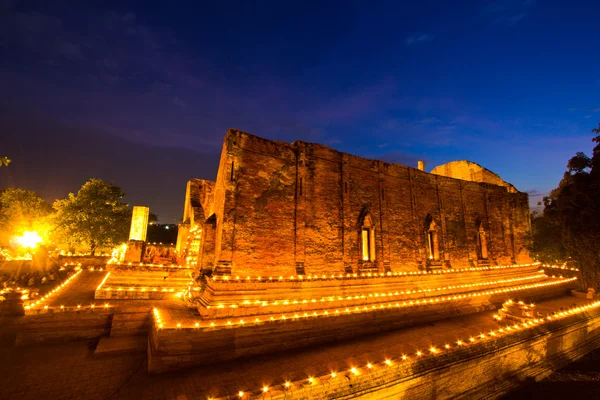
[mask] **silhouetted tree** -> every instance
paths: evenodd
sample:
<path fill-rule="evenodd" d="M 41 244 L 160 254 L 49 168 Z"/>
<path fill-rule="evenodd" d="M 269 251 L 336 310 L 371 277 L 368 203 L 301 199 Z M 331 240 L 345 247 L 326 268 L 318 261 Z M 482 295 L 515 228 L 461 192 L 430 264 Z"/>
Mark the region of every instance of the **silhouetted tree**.
<path fill-rule="evenodd" d="M 124 196 L 120 188 L 110 183 L 106 183 L 99 179 L 91 179 L 83 185 L 77 194 L 70 193 L 66 199 L 56 201 L 53 205 L 57 212 L 57 229 L 66 240 L 72 245 L 78 245 L 88 248 L 90 254 L 94 256 L 96 249 L 111 248 L 127 240 L 131 216 L 128 203 L 121 202 Z"/>
<path fill-rule="evenodd" d="M 552 191 L 548 197 L 544 198 L 544 210 L 542 216 L 533 218 L 533 239 L 532 252 L 542 261 L 559 261 L 570 260 L 580 269 L 582 288 L 597 287 L 600 282 L 600 125 L 591 131 L 597 135 L 592 139 L 596 144 L 591 159 L 583 153 L 579 152 L 567 162 L 567 170 L 557 188 Z"/>
<path fill-rule="evenodd" d="M 531 214 L 532 238 L 530 252 L 535 259 L 545 264 L 562 264 L 568 260 L 565 249 L 562 243 L 562 235 L 560 223 L 556 220 L 543 215 L 536 211 Z"/>

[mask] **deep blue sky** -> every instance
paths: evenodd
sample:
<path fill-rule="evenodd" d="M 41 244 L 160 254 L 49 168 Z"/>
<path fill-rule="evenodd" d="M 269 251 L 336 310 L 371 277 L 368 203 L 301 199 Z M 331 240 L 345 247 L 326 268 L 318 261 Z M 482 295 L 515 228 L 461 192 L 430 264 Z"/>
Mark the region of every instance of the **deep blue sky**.
<path fill-rule="evenodd" d="M 145 1 L 0 1 L 0 153 L 14 159 L 10 167 L 0 171 L 0 186 L 12 185 L 36 190 L 49 200 L 76 190 L 89 177 L 99 177 L 123 187 L 131 204 L 148 204 L 163 222 L 175 222 L 181 215 L 186 180 L 192 177 L 214 179 L 222 140 L 227 128 L 235 127 L 261 136 L 290 142 L 299 139 L 322 143 L 353 154 L 416 166 L 416 159 L 426 159 L 428 169 L 450 160 L 467 159 L 489 168 L 537 200 L 558 184 L 568 159 L 578 151 L 591 152 L 591 129 L 600 122 L 600 2 L 592 1 L 493 0 L 489 1 L 318 1 L 258 1 L 164 2 L 160 7 Z"/>

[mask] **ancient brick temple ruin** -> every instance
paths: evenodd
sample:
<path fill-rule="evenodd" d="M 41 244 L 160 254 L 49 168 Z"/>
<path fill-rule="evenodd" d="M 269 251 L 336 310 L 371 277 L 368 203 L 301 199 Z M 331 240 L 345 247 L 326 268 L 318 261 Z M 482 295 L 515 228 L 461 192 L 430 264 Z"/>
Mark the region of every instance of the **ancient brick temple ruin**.
<path fill-rule="evenodd" d="M 467 161 L 456 161 L 434 168 L 431 174 L 416 168 L 350 155 L 319 144 L 297 141 L 292 144 L 264 139 L 232 128 L 225 136 L 216 182 L 198 179 L 191 179 L 187 185 L 183 223 L 180 227 L 177 249 L 187 257 L 187 263 L 202 271 L 222 275 L 250 277 L 337 274 L 372 272 L 380 273 L 527 263 L 531 262 L 524 243 L 530 228 L 528 197 L 487 169 Z"/>
<path fill-rule="evenodd" d="M 101 357 L 135 353 L 147 355 L 147 371 L 152 374 L 193 367 L 201 369 L 188 375 L 203 394 L 189 397 L 224 399 L 427 398 L 469 398 L 498 397 L 525 379 L 536 379 L 600 346 L 600 302 L 573 298 L 569 293 L 577 284 L 577 272 L 565 267 L 543 266 L 530 260 L 525 244 L 530 228 L 528 198 L 495 174 L 469 161 L 455 161 L 425 172 L 422 163 L 415 168 L 357 157 L 317 144 L 295 142 L 291 144 L 267 140 L 232 129 L 226 134 L 216 182 L 194 179 L 187 183 L 184 212 L 177 245 L 177 263 L 141 259 L 142 252 L 130 251 L 130 258 L 113 257 L 103 268 L 80 271 L 52 291 L 26 305 L 24 321 L 15 343 L 22 344 L 70 339 L 100 339 L 93 355 Z M 142 235 L 129 242 L 133 251 L 144 244 Z"/>
<path fill-rule="evenodd" d="M 526 238 L 530 229 L 528 196 L 477 164 L 465 161 L 450 162 L 425 173 L 422 163 L 416 168 L 357 157 L 321 145 L 302 142 L 286 143 L 268 140 L 236 130 L 229 130 L 225 137 L 216 182 L 194 179 L 187 183 L 183 221 L 176 244 L 183 272 L 192 278 L 181 297 L 188 308 L 184 311 L 173 306 L 156 306 L 149 336 L 148 369 L 153 373 L 327 343 L 496 309 L 511 297 L 532 302 L 563 295 L 575 284 L 575 278 L 547 274 L 527 255 Z"/>

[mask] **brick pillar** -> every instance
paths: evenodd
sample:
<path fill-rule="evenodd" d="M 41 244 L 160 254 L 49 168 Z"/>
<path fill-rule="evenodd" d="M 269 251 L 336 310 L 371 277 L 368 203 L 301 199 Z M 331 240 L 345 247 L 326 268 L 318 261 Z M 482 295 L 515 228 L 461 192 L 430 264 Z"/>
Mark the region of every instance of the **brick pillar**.
<path fill-rule="evenodd" d="M 515 214 L 516 204 L 513 198 L 509 197 L 508 203 L 509 205 L 509 219 L 510 239 L 511 263 L 516 263 L 515 235 Z"/>
<path fill-rule="evenodd" d="M 438 258 L 443 261 L 446 267 L 450 267 L 450 256 L 449 249 L 447 245 L 447 231 L 446 220 L 443 207 L 442 194 L 442 189 L 440 186 L 438 177 L 436 177 L 436 189 L 438 204 L 440 220 L 440 227 L 439 231 L 441 235 L 441 240 L 442 246 L 437 245 L 440 247 L 438 251 L 441 253 L 441 257 Z"/>
<path fill-rule="evenodd" d="M 207 219 L 203 225 L 200 251 L 199 258 L 199 270 L 213 270 L 215 266 L 215 250 L 216 228 L 216 218 L 214 214 L 208 219 Z"/>
<path fill-rule="evenodd" d="M 389 254 L 390 254 L 387 233 L 387 225 L 386 214 L 387 216 L 386 188 L 384 184 L 385 180 L 385 163 L 382 161 L 378 161 L 378 176 L 379 222 L 380 227 L 379 232 L 380 244 L 379 242 L 380 253 L 377 262 L 378 270 L 381 272 L 385 272 L 390 271 Z"/>
<path fill-rule="evenodd" d="M 358 272 L 358 267 L 357 260 L 353 259 L 352 239 L 352 235 L 356 235 L 356 221 L 352 220 L 350 208 L 350 171 L 348 163 L 348 154 L 344 153 L 341 153 L 341 177 L 342 215 L 342 255 L 345 273 Z"/>
<path fill-rule="evenodd" d="M 477 251 L 473 252 L 472 251 L 471 237 L 467 228 L 466 213 L 464 198 L 463 187 L 463 183 L 459 182 L 461 206 L 463 225 L 465 231 L 466 245 L 469 266 L 474 266 L 477 259 Z M 475 254 L 475 257 L 472 255 Z"/>
<path fill-rule="evenodd" d="M 484 227 L 485 232 L 484 232 L 486 239 L 486 257 L 494 261 L 496 264 L 494 254 L 492 251 L 493 247 L 493 235 L 491 227 L 491 217 L 489 212 L 488 201 L 489 203 L 487 190 L 486 189 L 484 200 L 485 209 L 486 213 L 486 220 L 487 224 Z"/>
<path fill-rule="evenodd" d="M 186 249 L 189 234 L 190 224 L 188 223 L 183 223 L 178 225 L 178 233 L 177 237 L 176 250 L 179 256 L 183 255 Z"/>
<path fill-rule="evenodd" d="M 295 205 L 295 241 L 294 245 L 296 270 L 296 274 L 303 275 L 306 273 L 305 266 L 305 256 L 306 252 L 305 245 L 306 217 L 306 213 L 305 209 L 308 186 L 306 170 L 306 145 L 302 142 L 296 142 L 296 182 Z"/>
<path fill-rule="evenodd" d="M 415 209 L 417 204 L 414 185 L 413 184 L 414 177 L 415 171 L 411 168 L 409 168 L 408 171 L 411 202 L 411 209 L 412 221 L 415 234 L 414 249 L 414 254 L 416 265 L 420 268 L 426 268 L 426 263 L 427 255 L 422 255 L 423 245 L 423 237 L 421 225 L 417 219 L 416 213 Z"/>
<path fill-rule="evenodd" d="M 222 217 L 221 227 L 217 227 L 217 234 L 220 235 L 220 246 L 214 271 L 219 275 L 230 275 L 232 271 L 235 235 L 235 223 L 236 213 L 235 204 L 237 187 L 237 172 L 239 168 L 238 160 L 234 153 L 234 145 L 228 144 L 225 164 L 226 172 L 221 183 L 224 187 L 224 211 Z"/>

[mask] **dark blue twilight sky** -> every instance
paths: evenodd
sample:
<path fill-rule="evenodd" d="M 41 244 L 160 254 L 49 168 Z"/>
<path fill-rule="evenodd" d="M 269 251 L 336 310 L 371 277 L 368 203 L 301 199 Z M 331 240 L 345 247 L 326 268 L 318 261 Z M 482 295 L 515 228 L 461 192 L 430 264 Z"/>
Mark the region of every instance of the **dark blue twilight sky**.
<path fill-rule="evenodd" d="M 577 151 L 591 152 L 591 129 L 600 122 L 600 1 L 505 0 L 475 1 L 225 1 L 163 2 L 156 6 L 147 1 L 0 1 L 0 156 L 10 156 L 14 163 L 0 171 L 0 186 L 12 185 L 36 190 L 50 201 L 76 190 L 89 177 L 100 177 L 124 188 L 129 203 L 148 204 L 163 222 L 176 222 L 181 215 L 186 180 L 192 177 L 214 179 L 223 135 L 232 126 L 261 136 L 291 142 L 298 139 L 322 143 L 353 154 L 416 166 L 416 159 L 426 159 L 428 168 L 456 159 L 469 159 L 493 170 L 537 201 L 559 182 L 568 159 Z"/>

